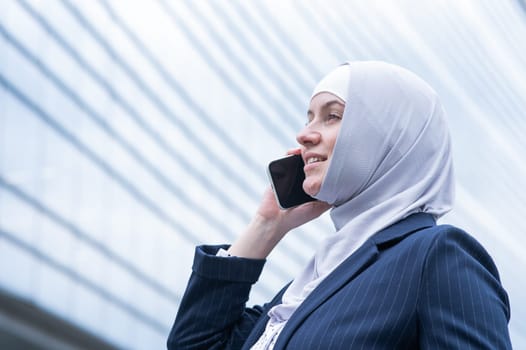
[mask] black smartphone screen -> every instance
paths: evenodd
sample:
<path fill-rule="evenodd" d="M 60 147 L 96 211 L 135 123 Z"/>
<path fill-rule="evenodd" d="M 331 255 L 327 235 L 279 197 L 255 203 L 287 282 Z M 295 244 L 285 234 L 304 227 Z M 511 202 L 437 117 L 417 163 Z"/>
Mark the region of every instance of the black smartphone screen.
<path fill-rule="evenodd" d="M 302 157 L 299 155 L 292 155 L 271 162 L 268 167 L 268 172 L 279 206 L 283 209 L 291 208 L 307 202 L 317 200 L 304 192 L 302 185 L 305 178 L 305 175 L 303 170 L 304 164 Z"/>

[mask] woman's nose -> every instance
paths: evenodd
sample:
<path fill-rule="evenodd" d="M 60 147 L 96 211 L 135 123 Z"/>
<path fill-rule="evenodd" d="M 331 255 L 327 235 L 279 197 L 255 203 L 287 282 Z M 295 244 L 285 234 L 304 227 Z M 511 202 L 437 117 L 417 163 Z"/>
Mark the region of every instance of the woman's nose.
<path fill-rule="evenodd" d="M 299 144 L 304 146 L 310 144 L 317 144 L 319 143 L 321 138 L 321 134 L 317 131 L 312 128 L 308 125 L 307 125 L 298 133 L 296 139 Z"/>

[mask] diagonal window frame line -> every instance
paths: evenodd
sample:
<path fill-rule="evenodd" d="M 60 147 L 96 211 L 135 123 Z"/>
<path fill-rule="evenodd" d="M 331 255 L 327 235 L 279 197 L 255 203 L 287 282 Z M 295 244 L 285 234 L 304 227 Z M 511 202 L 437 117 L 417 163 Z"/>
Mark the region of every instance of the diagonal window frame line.
<path fill-rule="evenodd" d="M 194 48 L 206 61 L 209 66 L 223 81 L 227 87 L 231 90 L 241 103 L 244 106 L 250 111 L 254 111 L 253 115 L 258 118 L 256 119 L 284 149 L 290 148 L 290 137 L 282 131 L 282 125 L 279 125 L 269 117 L 264 117 L 269 114 L 263 110 L 249 95 L 245 93 L 241 87 L 223 70 L 209 54 L 208 51 L 194 35 L 186 24 L 175 11 L 173 11 L 163 0 L 158 0 L 159 4 L 167 6 L 162 6 L 166 13 L 172 20 L 173 25 L 181 30 L 189 39 L 194 44 Z M 296 131 L 297 127 L 290 130 Z"/>
<path fill-rule="evenodd" d="M 291 250 L 289 250 L 288 253 L 290 256 L 290 257 L 299 261 L 303 261 L 303 257 L 293 249 Z M 285 273 L 283 271 L 279 270 L 280 271 L 274 271 L 279 275 L 283 277 L 288 278 L 290 277 Z M 303 237 L 307 240 L 309 240 L 307 235 L 307 237 Z M 226 232 L 228 232 L 227 230 Z"/>
<path fill-rule="evenodd" d="M 152 53 L 147 46 L 125 23 L 118 15 L 115 9 L 105 0 L 98 0 L 106 11 L 108 15 L 136 48 L 138 52 L 142 54 L 145 59 L 149 61 L 152 67 L 156 70 L 159 75 L 166 83 L 191 109 L 196 111 L 195 115 L 203 119 L 205 124 L 211 125 L 210 129 L 217 134 L 220 138 L 225 140 L 225 144 L 232 149 L 236 151 L 242 159 L 252 168 L 257 175 L 261 176 L 261 170 L 259 166 L 255 164 L 249 154 L 246 154 L 243 147 L 239 145 L 227 134 L 223 130 L 219 123 L 217 123 L 213 117 L 199 105 L 174 77 L 168 70 Z M 293 128 L 298 126 L 294 124 Z"/>
<path fill-rule="evenodd" d="M 177 84 L 177 83 L 160 62 L 156 60 L 152 53 L 147 49 L 145 44 L 140 39 L 134 35 L 133 31 L 125 25 L 121 18 L 119 18 L 113 9 L 106 0 L 99 0 L 107 10 L 110 16 L 117 24 L 133 44 L 137 46 L 139 52 L 141 52 L 151 63 L 157 69 L 159 69 L 159 74 L 173 82 L 173 84 Z M 205 115 L 207 113 L 198 106 L 197 102 L 193 101 L 189 95 L 186 95 L 189 100 L 188 104 L 193 108 L 195 108 L 199 114 Z M 302 261 L 302 257 L 292 248 L 289 252 L 293 258 L 299 261 Z M 307 236 L 303 239 L 312 245 L 315 242 Z M 186 94 L 185 91 L 179 89 L 175 86 L 175 93 L 183 92 Z M 214 120 L 209 116 L 207 120 Z M 235 205 L 230 208 L 235 208 L 239 205 Z M 261 175 L 261 170 L 257 172 Z M 241 147 L 238 151 L 242 151 Z"/>
<path fill-rule="evenodd" d="M 64 229 L 76 238 L 83 242 L 127 272 L 137 280 L 143 283 L 158 294 L 174 304 L 180 301 L 180 296 L 150 277 L 135 266 L 131 264 L 129 260 L 119 255 L 102 243 L 94 238 L 89 233 L 84 231 L 38 200 L 30 195 L 20 188 L 10 182 L 0 175 L 0 187 L 28 205 L 36 211 L 42 214 Z"/>
<path fill-rule="evenodd" d="M 50 80 L 84 112 L 105 132 L 115 139 L 132 157 L 148 170 L 158 181 L 173 194 L 190 203 L 194 202 L 180 191 L 182 190 L 174 187 L 175 185 L 169 181 L 167 177 L 163 175 L 144 157 L 131 145 L 127 143 L 108 124 L 104 122 L 102 117 L 89 108 L 88 104 L 86 103 L 69 87 L 51 72 L 51 70 L 35 57 L 4 29 L 0 23 L 0 32 L 11 44 L 46 76 Z M 231 240 L 235 238 L 230 232 L 223 222 L 209 216 L 207 211 L 203 207 L 193 203 L 192 208 L 196 211 L 203 217 L 208 218 L 214 221 L 213 226 L 218 226 L 222 227 L 222 232 Z M 247 222 L 249 221 L 249 217 L 246 212 L 242 212 L 242 207 L 233 202 L 224 196 L 221 196 L 221 200 L 226 204 L 230 204 L 233 212 L 241 213 L 241 218 Z M 288 252 L 289 256 L 296 261 L 302 261 L 303 257 L 292 247 Z M 287 274 L 280 273 L 283 277 Z M 193 243 L 198 242 L 196 239 Z"/>
<path fill-rule="evenodd" d="M 30 245 L 18 238 L 16 233 L 13 233 L 0 228 L 0 238 L 36 259 L 52 268 L 66 277 L 90 291 L 101 298 L 112 304 L 162 335 L 168 334 L 169 328 L 155 319 L 109 292 L 76 271 L 50 257 L 48 254 Z"/>
<path fill-rule="evenodd" d="M 321 22 L 316 16 L 312 14 L 312 10 L 307 4 L 301 3 L 294 3 L 296 8 L 301 15 L 300 17 L 305 21 L 310 23 L 309 28 L 315 28 L 319 30 L 311 30 L 311 32 L 319 38 L 321 42 L 325 44 L 327 48 L 329 48 L 340 60 L 347 61 L 351 55 L 341 49 L 334 37 L 328 34 L 333 32 L 327 29 L 325 23 Z M 325 30 L 321 30 L 322 27 Z"/>
<path fill-rule="evenodd" d="M 210 216 L 208 211 L 185 194 L 181 188 L 179 188 L 164 175 L 152 164 L 132 145 L 123 140 L 115 130 L 111 126 L 104 122 L 103 118 L 95 112 L 68 86 L 51 72 L 51 70 L 35 57 L 3 28 L 0 23 L 0 32 L 11 44 L 15 46 L 20 53 L 41 71 L 48 79 L 52 81 L 63 94 L 67 96 L 85 113 L 106 133 L 110 136 L 158 181 L 171 193 L 179 200 L 189 203 L 192 210 L 208 221 L 210 225 L 215 227 L 219 226 L 224 236 L 231 240 L 235 238 L 234 234 L 228 229 L 220 219 Z M 244 211 L 242 206 L 240 206 L 222 192 L 221 191 L 220 200 L 231 208 L 232 212 L 236 213 L 240 218 L 246 222 L 250 220 L 249 215 Z M 291 258 L 298 262 L 303 260 L 302 256 L 298 253 L 296 248 L 292 247 L 288 252 Z"/>
<path fill-rule="evenodd" d="M 150 199 L 124 178 L 109 165 L 95 154 L 86 146 L 73 135 L 66 130 L 17 89 L 0 74 L 0 84 L 30 110 L 47 125 L 61 136 L 82 154 L 92 161 L 104 172 L 111 177 L 125 189 L 130 195 L 136 199 L 159 219 L 180 234 L 180 236 L 192 243 L 198 242 L 199 238 L 177 221 L 175 221 Z M 23 196 L 21 191 L 15 191 L 22 198 L 31 198 L 27 196 Z M 45 206 L 37 205 L 35 207 L 44 210 Z M 79 229 L 74 229 L 69 232 L 83 232 Z M 7 181 L 0 177 L 2 184 L 7 184 Z M 65 219 L 56 221 L 66 223 Z M 60 218 L 58 215 L 50 217 Z M 85 233 L 81 237 L 88 237 Z M 10 189 L 16 189 L 12 186 L 9 186 Z M 32 200 L 33 204 L 39 203 Z"/>
<path fill-rule="evenodd" d="M 186 25 L 182 18 L 175 13 L 172 9 L 166 2 L 165 0 L 157 0 L 162 6 L 170 16 L 173 20 L 174 24 L 176 23 L 180 25 L 180 29 L 185 33 L 196 46 L 198 50 L 203 57 L 207 57 L 211 67 L 216 68 L 215 61 L 209 57 L 206 49 L 202 47 L 198 39 L 194 37 L 190 30 Z M 218 66 L 215 72 L 222 77 L 225 82 L 230 81 L 220 69 Z M 240 99 L 244 104 L 252 100 L 246 95 Z M 252 103 L 247 106 L 247 108 L 257 109 L 260 110 L 257 104 Z M 279 139 L 286 140 L 287 136 L 283 136 Z M 264 112 L 260 112 L 255 115 L 264 115 Z M 263 121 L 267 121 L 269 119 L 260 119 Z M 232 89 L 237 89 L 234 87 L 229 87 Z M 314 242 L 308 238 L 305 239 Z M 64 1 L 70 1 L 68 0 L 61 0 Z M 240 88 L 239 91 L 243 91 Z M 289 145 L 285 147 L 291 147 Z M 282 143 L 285 145 L 287 143 Z"/>
<path fill-rule="evenodd" d="M 522 145 L 526 144 L 519 130 L 515 127 L 523 116 L 521 112 L 521 97 L 516 93 L 521 90 L 519 86 L 515 89 L 511 88 L 506 82 L 504 77 L 500 74 L 498 67 L 486 60 L 475 59 L 478 57 L 487 57 L 490 51 L 481 43 L 475 42 L 476 37 L 470 35 L 465 26 L 461 26 L 446 12 L 444 16 L 437 17 L 436 21 L 444 21 L 445 25 L 454 30 L 458 34 L 452 40 L 451 44 L 456 40 L 464 47 L 470 52 L 470 55 L 450 55 L 453 60 L 457 60 L 457 64 L 466 64 L 465 76 L 463 78 L 467 81 L 472 82 L 474 89 L 479 90 L 483 93 L 488 91 L 482 87 L 487 86 L 491 86 L 491 97 L 486 98 L 486 102 L 490 103 L 501 115 L 500 122 L 504 124 L 509 132 L 515 136 L 515 140 Z M 497 106 L 496 102 L 500 102 Z"/>
<path fill-rule="evenodd" d="M 24 4 L 23 0 L 19 0 L 23 6 L 44 28 L 58 42 L 84 69 L 92 67 L 70 46 L 66 42 L 56 31 L 52 29 L 51 25 L 32 8 L 28 4 Z M 240 206 L 224 196 L 221 196 L 221 200 L 244 221 L 248 222 L 251 216 L 245 211 Z M 261 194 L 256 194 L 254 190 L 249 188 L 248 184 L 242 185 L 242 187 L 248 195 L 254 198 L 259 198 Z M 244 178 L 233 172 L 227 167 L 229 171 L 228 177 L 235 177 L 237 185 L 244 184 Z M 301 262 L 302 256 L 296 250 L 296 248 L 292 248 L 288 253 L 295 259 Z M 110 88 L 109 92 L 111 97 L 114 98 L 119 96 L 117 92 L 106 84 L 105 89 Z M 198 178 L 202 181 L 208 182 L 205 177 L 201 175 L 196 169 L 195 174 L 199 174 Z M 202 215 L 206 214 L 207 211 L 197 205 L 195 206 Z M 225 229 L 223 233 L 232 240 L 234 235 L 228 235 L 229 231 Z M 313 241 L 307 235 L 304 239 L 308 242 Z M 100 81 L 102 78 L 97 75 L 93 78 Z M 224 226 L 220 220 L 215 222 L 220 226 Z M 157 172 L 156 178 L 164 177 Z M 193 168 L 186 161 L 184 165 Z M 92 68 L 90 74 L 96 74 Z M 122 102 L 123 98 L 118 98 L 118 101 Z M 192 202 L 192 200 L 187 198 L 188 202 Z M 164 182 L 170 181 L 165 178 Z M 128 113 L 131 110 L 126 109 Z M 144 124 L 139 124 L 143 127 L 144 127 Z M 259 170 L 259 174 L 263 173 Z M 218 157 L 211 157 L 215 159 Z"/>
<path fill-rule="evenodd" d="M 213 1 L 208 1 L 205 5 L 210 6 L 218 18 L 222 20 L 224 26 L 229 30 L 230 34 L 243 44 L 247 53 L 250 54 L 253 60 L 260 62 L 258 65 L 266 68 L 272 71 L 273 79 L 282 86 L 282 91 L 288 91 L 285 86 L 283 80 L 278 78 L 283 76 L 283 73 L 277 72 L 274 66 L 281 66 L 283 72 L 286 72 L 286 81 L 292 81 L 294 86 L 300 91 L 310 90 L 315 84 L 314 77 L 311 82 L 303 76 L 297 69 L 296 65 L 290 64 L 288 58 L 281 54 L 280 50 L 276 50 L 275 45 L 269 43 L 268 38 L 264 38 L 264 34 L 258 30 L 257 23 L 252 22 L 248 23 L 246 18 L 238 17 L 246 25 L 242 28 L 237 21 L 230 20 L 229 15 L 224 9 L 224 5 Z M 262 56 L 255 52 L 263 50 L 254 47 L 250 42 L 245 33 L 249 31 L 253 32 L 261 44 L 267 49 L 272 50 L 271 58 L 274 64 L 264 61 Z M 304 106 L 306 102 L 300 93 L 300 100 L 299 105 Z M 234 4 L 231 2 L 229 8 L 233 9 Z M 239 15 L 239 12 L 233 11 Z M 255 31 L 254 27 L 257 27 Z"/>
<path fill-rule="evenodd" d="M 182 237 L 192 244 L 201 240 L 183 225 L 167 214 L 152 200 L 129 182 L 106 162 L 94 153 L 85 145 L 73 135 L 64 128 L 7 80 L 0 72 L 0 84 L 36 116 L 73 146 L 81 154 L 85 156 L 111 178 L 113 178 L 127 192 L 153 214 L 162 222 L 166 224 Z M 274 273 L 284 278 L 290 278 L 282 269 L 275 269 Z M 1 176 L 0 178 L 3 182 L 7 183 Z M 40 208 L 45 208 L 41 205 Z M 267 288 L 263 285 L 262 288 Z"/>
<path fill-rule="evenodd" d="M 78 22 L 93 39 L 99 44 L 112 60 L 114 60 L 123 71 L 134 83 L 153 103 L 158 108 L 162 115 L 172 122 L 177 122 L 177 126 L 184 129 L 188 133 L 192 135 L 191 140 L 200 140 L 200 137 L 187 128 L 185 124 L 181 123 L 168 106 L 165 105 L 162 101 L 147 85 L 133 70 L 119 54 L 111 47 L 100 33 L 88 20 L 73 3 L 68 0 L 60 0 L 65 8 Z M 238 178 L 238 181 L 244 182 L 244 180 L 234 173 L 220 161 L 222 155 L 209 156 L 208 154 L 204 154 L 210 162 L 226 173 L 233 177 Z M 287 136 L 279 127 L 275 127 L 269 130 L 271 135 L 281 144 L 288 148 L 286 141 Z M 241 102 L 251 110 L 255 108 L 250 97 L 238 89 L 236 92 L 243 95 Z M 264 180 L 261 170 L 257 165 L 251 165 L 252 161 L 249 165 L 257 178 Z M 264 119 L 260 119 L 264 126 L 271 123 Z M 217 66 L 213 62 L 209 62 L 211 66 Z M 206 144 L 206 140 L 202 140 L 202 143 Z M 237 153 L 241 148 L 236 148 Z M 21 2 L 26 0 L 17 0 Z"/>
<path fill-rule="evenodd" d="M 306 72 L 310 73 L 313 85 L 324 75 L 309 58 L 309 55 L 304 53 L 294 41 L 290 39 L 286 32 L 282 27 L 272 16 L 264 5 L 265 2 L 253 1 L 249 3 L 256 8 L 261 19 L 268 24 L 265 28 L 266 30 L 274 32 L 276 38 L 281 42 L 281 46 L 287 48 L 289 52 L 295 56 L 297 62 L 300 62 L 301 66 L 307 67 Z M 229 4 L 240 14 L 240 18 L 250 18 L 253 16 L 246 9 L 242 1 L 233 1 Z M 272 41 L 265 32 L 257 23 L 257 21 L 251 21 L 250 24 L 253 29 L 257 31 L 259 37 L 264 39 L 266 43 L 270 46 L 270 42 Z M 293 64 L 288 66 L 290 71 L 297 71 L 296 65 Z M 289 60 L 283 59 L 284 62 Z M 295 67 L 291 69 L 290 67 Z"/>
<path fill-rule="evenodd" d="M 188 195 L 157 167 L 153 164 L 135 147 L 124 139 L 111 125 L 104 121 L 104 118 L 90 107 L 79 95 L 75 93 L 73 88 L 68 85 L 52 72 L 53 71 L 34 55 L 19 41 L 0 24 L 0 34 L 23 56 L 45 76 L 49 80 L 83 112 L 102 130 L 129 154 L 165 188 L 178 199 L 184 201 L 205 217 L 209 217 L 208 212 L 204 211 L 202 207 L 196 203 Z M 197 179 L 213 194 L 222 202 L 231 207 L 233 212 L 246 222 L 250 219 L 249 215 L 236 203 L 215 185 L 213 184 L 190 163 L 184 158 L 178 155 L 176 161 L 180 161 L 192 176 Z"/>
<path fill-rule="evenodd" d="M 49 23 L 38 13 L 23 0 L 17 0 L 21 6 L 64 50 L 94 81 L 106 91 L 113 101 L 117 103 L 137 125 L 145 131 L 157 145 L 176 161 L 180 161 L 181 157 L 173 147 L 155 130 L 145 121 L 146 118 L 142 117 L 107 81 L 99 74 L 95 70 L 82 56 L 69 45 L 57 31 L 53 29 Z M 202 147 L 200 144 L 196 144 L 198 150 L 203 153 L 206 159 L 210 160 L 212 164 L 216 165 L 227 177 L 235 179 L 235 183 L 251 198 L 259 198 L 259 194 L 254 191 L 246 181 L 245 178 L 240 176 L 222 163 L 218 161 L 219 157 L 209 153 L 207 149 Z M 190 141 L 195 142 L 194 135 L 188 135 Z"/>
<path fill-rule="evenodd" d="M 265 72 L 268 76 L 268 80 L 274 87 L 267 86 L 254 72 L 254 70 L 248 68 L 247 65 L 240 56 L 235 53 L 229 41 L 224 39 L 215 28 L 211 25 L 209 20 L 203 16 L 198 14 L 195 7 L 185 1 L 180 1 L 177 5 L 185 7 L 199 25 L 216 44 L 219 49 L 228 60 L 232 63 L 245 79 L 250 87 L 262 94 L 268 99 L 268 106 L 280 106 L 280 112 L 286 114 L 289 118 L 283 118 L 283 122 L 288 125 L 293 131 L 301 124 L 303 115 L 297 115 L 296 111 L 306 109 L 306 102 L 299 95 L 289 88 L 285 86 L 282 80 L 271 75 L 270 66 L 262 62 L 258 55 L 252 61 L 259 61 L 258 67 L 265 67 Z M 251 50 L 248 46 L 242 35 L 239 32 L 235 38 L 237 43 L 246 47 L 244 52 L 248 54 Z M 280 100 L 275 97 L 275 90 L 286 93 L 286 97 Z"/>

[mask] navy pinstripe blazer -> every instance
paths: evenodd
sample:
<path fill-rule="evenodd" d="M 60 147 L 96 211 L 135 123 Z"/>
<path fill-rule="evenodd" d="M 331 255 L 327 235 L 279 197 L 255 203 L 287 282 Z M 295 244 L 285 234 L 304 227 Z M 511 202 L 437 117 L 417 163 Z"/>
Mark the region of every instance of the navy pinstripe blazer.
<path fill-rule="evenodd" d="M 497 270 L 490 256 L 476 240 L 456 227 L 445 225 L 436 226 L 433 217 L 419 212 L 376 234 L 326 278 L 309 296 L 290 318 L 278 339 L 274 349 L 511 349 L 508 327 L 510 313 L 507 295 L 500 283 Z M 274 305 L 281 302 L 281 296 L 285 288 L 268 304 L 251 308 L 244 307 L 252 284 L 256 282 L 263 267 L 264 260 L 215 257 L 218 246 L 201 246 L 196 249 L 193 271 L 168 340 L 168 349 L 249 349 L 261 335 L 268 320 L 267 311 Z"/>

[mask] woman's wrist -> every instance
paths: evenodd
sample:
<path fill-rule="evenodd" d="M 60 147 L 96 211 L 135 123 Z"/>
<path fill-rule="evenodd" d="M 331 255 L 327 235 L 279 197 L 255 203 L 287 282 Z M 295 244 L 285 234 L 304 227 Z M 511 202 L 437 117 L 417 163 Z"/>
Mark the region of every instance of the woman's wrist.
<path fill-rule="evenodd" d="M 279 228 L 279 223 L 275 220 L 268 219 L 260 215 L 256 215 L 239 238 L 232 245 L 228 250 L 228 253 L 234 256 L 257 259 L 265 259 L 287 232 L 282 232 Z"/>

